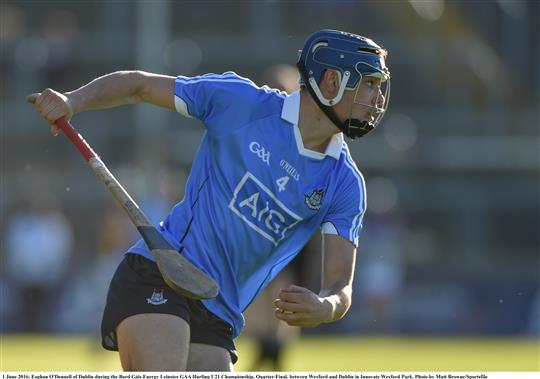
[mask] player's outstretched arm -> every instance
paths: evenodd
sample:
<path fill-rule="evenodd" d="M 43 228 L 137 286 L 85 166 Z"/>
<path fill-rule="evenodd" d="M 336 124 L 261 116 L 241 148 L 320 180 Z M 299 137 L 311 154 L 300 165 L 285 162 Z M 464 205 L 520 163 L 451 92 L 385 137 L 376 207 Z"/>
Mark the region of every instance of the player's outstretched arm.
<path fill-rule="evenodd" d="M 356 252 L 355 246 L 348 240 L 338 235 L 328 234 L 322 234 L 323 242 L 322 281 L 320 295 L 329 302 L 332 310 L 329 322 L 336 321 L 344 317 L 351 305 L 352 299 L 352 287 L 354 276 Z"/>
<path fill-rule="evenodd" d="M 314 327 L 324 323 L 336 321 L 342 318 L 350 308 L 352 292 L 352 283 L 354 275 L 355 255 L 355 248 L 350 242 L 340 236 L 323 234 L 323 267 L 321 291 L 317 294 L 305 288 L 293 285 L 281 290 L 278 297 L 274 302 L 276 307 L 275 317 L 286 322 L 290 325 L 304 327 Z"/>
<path fill-rule="evenodd" d="M 57 135 L 59 130 L 54 124 L 56 120 L 63 116 L 69 119 L 77 113 L 94 109 L 104 109 L 132 103 L 145 102 L 169 109 L 174 110 L 174 77 L 138 71 L 118 71 L 95 79 L 89 83 L 71 92 L 61 93 L 49 88 L 39 93 L 34 93 L 27 96 L 27 101 L 34 104 L 37 111 L 51 126 L 52 135 Z"/>

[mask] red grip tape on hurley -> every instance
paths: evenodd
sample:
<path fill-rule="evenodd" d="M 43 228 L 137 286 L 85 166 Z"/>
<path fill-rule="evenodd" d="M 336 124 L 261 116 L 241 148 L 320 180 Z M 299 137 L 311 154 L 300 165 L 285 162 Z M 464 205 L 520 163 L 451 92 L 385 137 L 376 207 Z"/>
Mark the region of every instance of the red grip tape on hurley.
<path fill-rule="evenodd" d="M 57 125 L 70 140 L 84 157 L 87 162 L 92 158 L 97 157 L 97 155 L 90 146 L 85 140 L 73 127 L 65 118 L 66 117 L 62 117 L 55 121 L 56 127 Z"/>

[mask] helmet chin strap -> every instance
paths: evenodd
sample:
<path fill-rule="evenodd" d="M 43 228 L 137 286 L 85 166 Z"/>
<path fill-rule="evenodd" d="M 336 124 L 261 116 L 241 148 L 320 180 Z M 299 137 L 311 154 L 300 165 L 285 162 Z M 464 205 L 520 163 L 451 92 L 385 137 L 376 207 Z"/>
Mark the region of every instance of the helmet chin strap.
<path fill-rule="evenodd" d="M 357 119 L 346 119 L 343 123 L 346 127 L 347 131 L 342 130 L 344 134 L 348 137 L 352 139 L 362 137 L 366 134 L 371 131 L 375 128 L 374 123 L 366 121 L 361 121 Z"/>
<path fill-rule="evenodd" d="M 319 107 L 325 114 L 335 125 L 340 130 L 349 138 L 352 139 L 358 138 L 363 136 L 375 128 L 374 124 L 367 121 L 361 121 L 357 119 L 346 119 L 345 121 L 341 121 L 332 107 L 323 104 L 309 83 L 309 79 L 304 65 L 299 61 L 297 65 L 302 77 L 302 79 L 310 94 Z"/>

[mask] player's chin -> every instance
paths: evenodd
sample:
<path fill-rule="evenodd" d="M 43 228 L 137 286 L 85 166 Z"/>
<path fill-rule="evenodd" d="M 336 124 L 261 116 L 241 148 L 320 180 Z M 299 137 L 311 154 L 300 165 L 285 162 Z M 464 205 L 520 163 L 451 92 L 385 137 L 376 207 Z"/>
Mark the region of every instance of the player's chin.
<path fill-rule="evenodd" d="M 372 122 L 375 120 L 375 116 L 371 112 L 367 114 L 366 114 L 363 119 L 363 121 Z"/>
<path fill-rule="evenodd" d="M 368 113 L 369 114 L 364 114 L 356 116 L 354 115 L 353 114 L 352 119 L 360 120 L 358 121 L 362 122 L 373 122 L 375 118 L 370 114 Z"/>

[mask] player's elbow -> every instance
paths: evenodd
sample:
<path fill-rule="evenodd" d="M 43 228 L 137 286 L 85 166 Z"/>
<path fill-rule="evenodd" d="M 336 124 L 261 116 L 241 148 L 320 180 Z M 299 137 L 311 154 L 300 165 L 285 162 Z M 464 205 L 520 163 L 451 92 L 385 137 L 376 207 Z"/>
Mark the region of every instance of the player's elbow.
<path fill-rule="evenodd" d="M 340 320 L 341 319 L 346 315 L 350 308 L 352 304 L 352 286 L 350 285 L 346 285 L 341 292 L 340 296 L 341 302 L 341 306 L 336 314 L 337 317 L 336 320 Z"/>
<path fill-rule="evenodd" d="M 133 88 L 132 97 L 136 102 L 140 102 L 144 101 L 144 95 L 146 90 L 145 87 L 145 80 L 147 73 L 143 71 L 139 70 L 135 70 L 131 71 L 126 71 L 127 76 L 126 80 L 128 80 L 133 84 Z"/>
<path fill-rule="evenodd" d="M 142 101 L 144 89 L 144 78 L 145 74 L 143 71 L 135 70 L 123 70 L 121 71 L 117 71 L 107 75 L 108 79 L 104 92 L 106 94 L 112 94 L 112 96 L 115 100 L 115 105 L 138 103 Z"/>

